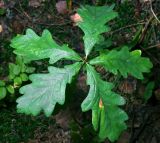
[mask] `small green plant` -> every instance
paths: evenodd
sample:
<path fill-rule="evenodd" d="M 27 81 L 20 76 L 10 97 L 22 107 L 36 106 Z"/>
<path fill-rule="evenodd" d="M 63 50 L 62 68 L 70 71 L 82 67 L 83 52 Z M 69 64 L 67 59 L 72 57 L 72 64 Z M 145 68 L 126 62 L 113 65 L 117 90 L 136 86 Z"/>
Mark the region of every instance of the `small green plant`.
<path fill-rule="evenodd" d="M 0 81 L 0 100 L 4 98 L 5 98 L 7 91 L 5 87 L 5 82 L 1 80 Z"/>
<path fill-rule="evenodd" d="M 146 87 L 144 93 L 144 100 L 146 104 L 147 102 L 151 97 L 153 93 L 153 91 L 155 87 L 155 82 L 151 81 L 146 85 Z"/>
<path fill-rule="evenodd" d="M 35 68 L 34 67 L 30 67 L 26 65 L 23 61 L 22 57 L 18 56 L 16 58 L 16 62 L 14 63 L 9 63 L 9 74 L 7 78 L 5 79 L 7 80 L 0 80 L 0 100 L 5 98 L 7 94 L 7 92 L 14 97 L 15 91 L 15 89 L 21 87 L 22 83 L 27 81 L 29 80 L 28 75 L 29 74 L 33 73 L 35 70 Z"/>
<path fill-rule="evenodd" d="M 48 30 L 43 30 L 42 36 L 38 36 L 32 29 L 28 29 L 25 35 L 19 35 L 11 41 L 11 47 L 15 48 L 14 53 L 23 57 L 26 63 L 27 62 L 49 58 L 49 63 L 53 64 L 63 59 L 75 61 L 73 64 L 67 65 L 62 68 L 55 67 L 54 65 L 48 67 L 49 73 L 35 74 L 30 75 L 29 79 L 33 82 L 20 88 L 20 93 L 24 95 L 17 99 L 17 108 L 19 113 L 31 114 L 32 115 L 38 115 L 42 110 L 46 116 L 50 116 L 52 113 L 57 103 L 64 104 L 65 100 L 65 92 L 67 84 L 70 84 L 75 76 L 82 70 L 87 73 L 87 83 L 90 87 L 88 94 L 82 103 L 81 106 L 83 112 L 90 110 L 92 110 L 92 123 L 95 130 L 99 132 L 99 137 L 103 140 L 108 137 L 111 142 L 117 140 L 122 131 L 127 128 L 125 122 L 128 118 L 127 114 L 118 106 L 125 104 L 125 100 L 118 93 L 113 92 L 114 84 L 103 80 L 98 72 L 96 71 L 95 66 L 102 66 L 106 71 L 116 75 L 120 74 L 125 78 L 130 75 L 138 79 L 143 79 L 143 73 L 149 72 L 152 67 L 152 64 L 149 59 L 141 56 L 141 51 L 139 50 L 129 51 L 129 47 L 125 46 L 121 48 L 116 48 L 111 50 L 105 49 L 99 51 L 94 50 L 96 45 L 103 41 L 102 33 L 110 31 L 110 27 L 104 24 L 117 17 L 117 13 L 113 11 L 114 5 L 110 6 L 86 6 L 79 9 L 78 12 L 81 18 L 77 25 L 81 28 L 84 33 L 83 41 L 84 39 L 85 54 L 84 58 L 79 56 L 78 54 L 66 45 L 59 46 L 52 38 L 52 36 Z M 95 53 L 97 53 L 98 57 L 94 57 Z"/>

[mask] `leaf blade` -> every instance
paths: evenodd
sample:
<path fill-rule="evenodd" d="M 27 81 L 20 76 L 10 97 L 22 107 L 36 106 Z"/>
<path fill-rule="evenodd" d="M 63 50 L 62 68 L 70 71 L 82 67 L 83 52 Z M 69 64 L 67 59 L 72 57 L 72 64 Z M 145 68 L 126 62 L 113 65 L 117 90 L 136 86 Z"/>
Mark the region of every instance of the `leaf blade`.
<path fill-rule="evenodd" d="M 11 44 L 10 46 L 15 49 L 14 52 L 14 53 L 23 57 L 25 62 L 28 62 L 41 59 L 50 58 L 50 61 L 48 61 L 52 64 L 63 58 L 71 60 L 80 61 L 81 59 L 81 57 L 75 52 L 66 45 L 60 46 L 52 39 L 52 35 L 51 34 L 48 30 L 44 30 L 41 37 L 36 34 L 32 29 L 27 29 L 26 34 L 24 35 L 19 35 L 16 37 L 12 39 Z"/>
<path fill-rule="evenodd" d="M 106 70 L 113 73 L 114 74 L 118 74 L 118 72 L 124 77 L 126 78 L 128 75 L 129 74 L 130 74 L 135 77 L 139 79 L 143 79 L 143 73 L 145 73 L 149 72 L 152 67 L 153 66 L 151 62 L 148 58 L 142 57 L 141 56 L 141 52 L 140 50 L 136 50 L 131 52 L 130 53 L 128 47 L 124 46 L 120 51 L 115 50 L 111 50 L 110 52 L 103 54 L 91 60 L 90 63 L 92 65 L 99 65 L 103 66 Z"/>
<path fill-rule="evenodd" d="M 127 120 L 128 120 L 128 116 L 127 115 L 123 110 L 116 106 L 108 106 L 101 109 L 101 119 L 100 123 L 99 136 L 101 139 L 105 139 L 106 137 L 110 138 L 108 139 L 113 142 L 118 139 L 120 134 L 121 134 L 121 132 L 127 129 L 127 127 L 125 123 L 123 122 Z"/>
<path fill-rule="evenodd" d="M 146 86 L 144 93 L 144 99 L 145 103 L 151 98 L 153 91 L 153 90 L 155 86 L 155 82 L 151 81 L 152 82 L 149 82 Z"/>
<path fill-rule="evenodd" d="M 102 80 L 99 75 L 91 65 L 87 64 L 86 68 L 87 70 L 87 83 L 90 87 L 89 93 L 88 95 L 82 103 L 81 107 L 83 111 L 87 111 L 91 109 L 92 111 L 92 123 L 95 130 L 98 130 L 99 134 L 99 137 L 103 140 L 107 137 L 112 141 L 113 141 L 117 140 L 122 131 L 126 129 L 126 125 L 125 122 L 128 118 L 127 114 L 121 109 L 117 106 L 120 105 L 124 105 L 125 101 L 123 97 L 112 91 L 112 90 L 114 86 L 113 84 Z"/>
<path fill-rule="evenodd" d="M 33 82 L 31 84 L 24 86 L 20 89 L 20 93 L 25 95 L 17 99 L 17 104 L 18 102 L 17 109 L 18 107 L 18 112 L 23 113 L 35 115 L 37 115 L 43 110 L 46 116 L 50 116 L 55 107 L 56 103 L 63 104 L 65 100 L 65 93 L 66 85 L 67 83 L 71 83 L 72 77 L 76 74 L 77 74 L 80 69 L 81 65 L 81 63 L 74 63 L 76 64 L 69 65 L 62 69 L 54 67 L 49 67 L 49 73 L 47 74 L 34 74 L 30 76 L 30 80 Z"/>
<path fill-rule="evenodd" d="M 86 56 L 88 56 L 91 51 L 96 43 L 101 39 L 101 35 L 99 35 L 105 32 L 107 32 L 111 29 L 109 27 L 105 25 L 106 23 L 116 17 L 117 17 L 117 13 L 113 11 L 113 5 L 109 7 L 107 6 L 100 6 L 102 7 L 94 6 L 90 6 L 86 5 L 88 6 L 83 7 L 78 10 L 78 14 L 81 16 L 82 20 L 83 21 L 78 22 L 78 26 L 81 28 L 84 33 L 84 38 L 83 36 L 84 41 L 85 49 Z"/>
<path fill-rule="evenodd" d="M 91 109 L 93 109 L 92 108 L 98 99 L 98 98 L 102 98 L 105 102 L 106 104 L 117 105 L 124 105 L 125 103 L 124 99 L 120 96 L 114 92 L 112 90 L 114 86 L 113 84 L 102 80 L 101 79 L 99 75 L 94 69 L 91 65 L 87 64 L 86 68 L 87 70 L 87 84 L 90 85 L 90 89 L 88 94 L 84 101 L 83 101 L 81 105 L 82 111 L 87 111 Z"/>
<path fill-rule="evenodd" d="M 4 99 L 6 97 L 7 91 L 5 87 L 0 87 L 0 100 Z"/>

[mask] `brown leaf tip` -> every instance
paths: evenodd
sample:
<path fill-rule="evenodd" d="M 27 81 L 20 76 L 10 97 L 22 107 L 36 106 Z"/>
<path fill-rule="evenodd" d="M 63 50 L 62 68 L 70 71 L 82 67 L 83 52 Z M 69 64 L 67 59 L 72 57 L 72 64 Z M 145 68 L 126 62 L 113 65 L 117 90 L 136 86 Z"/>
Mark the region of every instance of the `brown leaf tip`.
<path fill-rule="evenodd" d="M 103 104 L 102 99 L 100 99 L 99 104 L 99 108 L 103 108 L 104 107 Z"/>

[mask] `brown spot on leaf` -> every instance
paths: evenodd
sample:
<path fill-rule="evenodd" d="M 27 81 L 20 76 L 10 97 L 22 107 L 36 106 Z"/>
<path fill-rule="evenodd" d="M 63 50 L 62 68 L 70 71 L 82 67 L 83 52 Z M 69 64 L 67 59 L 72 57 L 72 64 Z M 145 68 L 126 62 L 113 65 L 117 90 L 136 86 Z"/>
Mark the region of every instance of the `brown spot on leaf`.
<path fill-rule="evenodd" d="M 103 108 L 104 107 L 103 104 L 102 99 L 100 99 L 99 104 L 99 108 Z"/>

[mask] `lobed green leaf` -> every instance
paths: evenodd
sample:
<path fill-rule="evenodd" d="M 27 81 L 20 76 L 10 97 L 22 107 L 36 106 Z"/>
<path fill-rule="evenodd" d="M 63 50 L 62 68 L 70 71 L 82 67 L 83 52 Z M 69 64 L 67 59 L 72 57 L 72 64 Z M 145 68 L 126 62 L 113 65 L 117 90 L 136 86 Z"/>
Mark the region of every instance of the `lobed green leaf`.
<path fill-rule="evenodd" d="M 119 138 L 119 136 L 122 132 L 123 131 L 127 129 L 127 127 L 124 121 L 128 120 L 128 116 L 127 115 L 123 110 L 116 106 L 104 106 L 104 107 L 100 109 L 99 107 L 99 109 L 101 113 L 100 116 L 100 121 L 99 125 L 100 123 L 99 132 L 99 136 L 101 139 L 105 139 L 106 137 L 110 138 L 108 139 L 113 142 Z"/>
<path fill-rule="evenodd" d="M 20 89 L 20 93 L 25 95 L 17 99 L 17 104 L 18 102 L 17 109 L 18 107 L 18 112 L 23 113 L 35 115 L 37 115 L 43 110 L 46 116 L 50 116 L 52 113 L 56 104 L 57 103 L 62 104 L 60 105 L 64 104 L 65 98 L 65 91 L 67 83 L 71 83 L 72 79 L 73 76 L 77 74 L 80 69 L 81 65 L 81 63 L 77 62 L 77 63 L 70 65 L 64 67 L 66 68 L 62 68 L 50 67 L 48 68 L 49 72 L 50 73 L 44 74 L 34 74 L 30 76 L 30 80 L 33 82 L 31 84 L 24 86 Z"/>
<path fill-rule="evenodd" d="M 84 39 L 85 51 L 87 57 L 91 51 L 96 43 L 98 43 L 101 38 L 101 34 L 110 30 L 109 26 L 104 25 L 109 21 L 116 17 L 117 15 L 117 13 L 113 11 L 114 6 L 113 5 L 109 7 L 110 6 L 90 6 L 86 5 L 88 6 L 83 7 L 78 10 L 78 13 L 81 17 L 82 19 L 79 23 L 78 21 L 78 26 L 83 30 L 84 34 L 85 34 L 83 38 Z"/>
<path fill-rule="evenodd" d="M 11 43 L 11 47 L 15 48 L 14 53 L 16 54 L 23 57 L 25 62 L 29 62 L 34 60 L 38 60 L 48 58 L 50 58 L 50 61 L 48 61 L 52 64 L 63 58 L 70 60 L 80 61 L 81 60 L 80 56 L 66 45 L 60 46 L 52 39 L 52 36 L 48 30 L 44 30 L 41 37 L 40 37 L 31 29 L 27 29 L 26 34 L 27 35 L 19 35 L 13 39 L 12 39 Z"/>
<path fill-rule="evenodd" d="M 148 58 L 142 57 L 141 56 L 141 52 L 140 50 L 136 50 L 131 52 L 129 51 L 128 47 L 123 47 L 120 51 L 114 50 L 112 50 L 107 53 L 101 53 L 100 56 L 99 56 L 95 58 L 90 61 L 90 64 L 95 65 L 99 65 L 103 66 L 106 70 L 113 73 L 114 74 L 118 74 L 118 70 L 122 76 L 126 78 L 128 75 L 129 74 L 139 79 L 143 79 L 143 73 L 145 73 L 149 72 L 152 67 L 152 63 L 151 62 Z"/>
<path fill-rule="evenodd" d="M 87 84 L 91 86 L 90 87 L 88 95 L 82 103 L 81 108 L 82 106 L 82 111 L 87 111 L 93 108 L 94 105 L 99 98 L 102 98 L 104 102 L 104 104 L 109 105 L 124 105 L 125 103 L 124 99 L 121 96 L 114 92 L 112 90 L 114 86 L 113 84 L 102 80 L 101 79 L 99 75 L 94 69 L 91 65 L 87 64 L 86 68 L 87 70 Z"/>
<path fill-rule="evenodd" d="M 99 130 L 99 137 L 104 140 L 107 136 L 111 141 L 113 141 L 117 140 L 122 131 L 126 129 L 126 125 L 124 121 L 126 121 L 128 118 L 127 114 L 121 109 L 116 106 L 120 105 L 124 105 L 125 101 L 123 97 L 122 97 L 118 94 L 112 91 L 112 90 L 114 86 L 113 84 L 102 80 L 99 75 L 91 65 L 87 64 L 86 66 L 87 72 L 87 84 L 90 85 L 90 88 L 88 96 L 86 97 L 81 106 L 83 111 L 87 111 L 91 109 L 92 109 L 92 123 L 94 127 L 95 130 Z"/>

